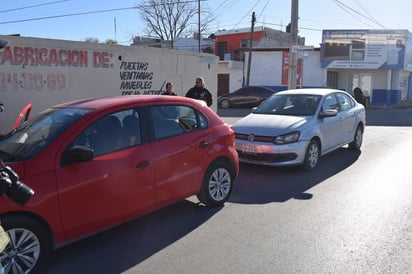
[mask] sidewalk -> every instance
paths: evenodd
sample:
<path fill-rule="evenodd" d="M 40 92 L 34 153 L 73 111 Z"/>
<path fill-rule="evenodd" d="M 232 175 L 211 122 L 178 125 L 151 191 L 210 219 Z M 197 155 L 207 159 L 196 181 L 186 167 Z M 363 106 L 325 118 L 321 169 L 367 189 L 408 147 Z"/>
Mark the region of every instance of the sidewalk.
<path fill-rule="evenodd" d="M 393 108 L 397 108 L 401 109 L 406 108 L 412 108 L 412 103 L 408 101 L 404 101 L 404 102 L 397 103 L 388 105 L 368 104 L 366 108 L 367 109 L 378 109 Z"/>

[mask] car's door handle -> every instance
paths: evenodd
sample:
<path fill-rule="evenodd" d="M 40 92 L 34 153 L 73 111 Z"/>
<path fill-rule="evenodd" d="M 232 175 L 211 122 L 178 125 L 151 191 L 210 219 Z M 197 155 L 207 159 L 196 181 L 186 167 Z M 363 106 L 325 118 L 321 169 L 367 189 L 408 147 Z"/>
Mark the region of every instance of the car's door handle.
<path fill-rule="evenodd" d="M 142 161 L 136 165 L 136 168 L 143 169 L 152 164 L 152 161 L 148 160 L 144 160 L 146 161 Z"/>
<path fill-rule="evenodd" d="M 205 148 L 210 144 L 206 141 L 202 142 L 199 144 L 200 149 L 201 148 Z"/>

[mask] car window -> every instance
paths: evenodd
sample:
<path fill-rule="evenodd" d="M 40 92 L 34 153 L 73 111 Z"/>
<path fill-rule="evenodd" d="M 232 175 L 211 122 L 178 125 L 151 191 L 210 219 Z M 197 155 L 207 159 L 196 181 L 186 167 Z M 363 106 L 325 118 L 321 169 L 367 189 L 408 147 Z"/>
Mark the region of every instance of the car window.
<path fill-rule="evenodd" d="M 121 149 L 130 147 L 141 143 L 140 117 L 138 112 L 134 109 L 128 109 L 107 115 L 99 119 L 88 127 L 78 136 L 73 141 L 68 147 L 77 146 L 86 146 L 94 150 L 94 155 L 97 156 L 115 151 Z"/>
<path fill-rule="evenodd" d="M 150 111 L 153 123 L 154 133 L 156 139 L 160 139 L 172 136 L 174 136 L 194 131 L 198 129 L 207 127 L 207 121 L 205 117 L 192 108 L 187 106 L 173 105 L 166 106 L 154 106 L 150 108 Z"/>
<path fill-rule="evenodd" d="M 262 95 L 268 97 L 274 94 L 274 92 L 267 90 L 262 90 Z"/>
<path fill-rule="evenodd" d="M 326 110 L 331 109 L 339 111 L 339 105 L 334 94 L 330 94 L 326 96 L 324 101 L 322 105 L 322 110 Z"/>
<path fill-rule="evenodd" d="M 319 95 L 303 94 L 276 94 L 264 101 L 261 106 L 256 109 L 255 113 L 262 114 L 288 115 L 295 116 L 309 116 L 314 115 L 319 104 L 321 98 Z"/>
<path fill-rule="evenodd" d="M 3 137 L 0 142 L 0 159 L 4 161 L 11 161 L 28 159 L 38 154 L 74 123 L 89 112 L 91 110 L 74 108 L 50 108 L 40 113 Z"/>
<path fill-rule="evenodd" d="M 238 95 L 242 95 L 246 94 L 246 90 L 245 89 L 241 89 L 239 90 L 234 94 Z"/>
<path fill-rule="evenodd" d="M 345 94 L 341 93 L 337 93 L 336 96 L 338 100 L 339 104 L 340 110 L 343 111 L 347 110 L 353 107 L 354 105 L 353 99 L 352 101 L 349 96 Z"/>

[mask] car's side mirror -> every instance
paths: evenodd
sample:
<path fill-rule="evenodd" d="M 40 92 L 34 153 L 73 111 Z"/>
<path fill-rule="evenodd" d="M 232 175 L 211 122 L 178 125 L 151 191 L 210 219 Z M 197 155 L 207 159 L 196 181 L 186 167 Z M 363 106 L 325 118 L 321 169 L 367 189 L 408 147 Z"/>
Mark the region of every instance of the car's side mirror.
<path fill-rule="evenodd" d="M 65 166 L 70 164 L 77 163 L 85 162 L 93 160 L 94 156 L 94 152 L 91 148 L 84 146 L 74 146 L 65 150 L 63 153 L 61 161 L 61 166 Z"/>
<path fill-rule="evenodd" d="M 324 111 L 321 111 L 318 116 L 319 119 L 330 117 L 333 117 L 337 115 L 338 111 L 334 109 L 328 109 Z"/>

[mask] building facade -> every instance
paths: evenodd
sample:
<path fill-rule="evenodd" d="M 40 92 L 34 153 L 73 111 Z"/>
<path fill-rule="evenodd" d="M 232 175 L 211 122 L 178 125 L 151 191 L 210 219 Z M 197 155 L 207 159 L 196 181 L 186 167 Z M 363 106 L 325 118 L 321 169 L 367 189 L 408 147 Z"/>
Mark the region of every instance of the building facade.
<path fill-rule="evenodd" d="M 222 30 L 214 33 L 215 41 L 215 54 L 219 57 L 218 68 L 218 96 L 235 90 L 241 87 L 245 84 L 246 76 L 246 67 L 245 65 L 249 55 L 249 48 L 251 36 L 251 28 L 240 28 L 242 29 Z M 254 27 L 253 35 L 252 50 L 254 51 L 260 49 L 289 48 L 292 44 L 292 37 L 290 33 L 272 29 L 261 26 Z M 299 45 L 304 45 L 305 39 L 301 37 L 298 37 L 298 41 Z"/>
<path fill-rule="evenodd" d="M 351 90 L 359 86 L 370 99 L 370 104 L 383 105 L 397 104 L 409 100 L 412 96 L 411 74 L 412 68 L 412 34 L 407 30 L 324 30 L 322 35 L 321 56 L 320 54 L 321 66 L 326 72 L 328 81 L 327 86 L 340 89 Z"/>
<path fill-rule="evenodd" d="M 412 100 L 412 34 L 407 30 L 323 30 L 321 48 L 313 48 L 306 46 L 298 46 L 299 59 L 298 63 L 296 84 L 298 88 L 305 87 L 327 87 L 345 90 L 351 93 L 355 87 L 360 87 L 369 100 L 369 104 L 376 105 L 386 105 L 401 104 Z M 260 85 L 269 87 L 275 90 L 284 90 L 288 88 L 288 79 L 289 47 L 281 48 L 270 47 L 260 48 L 253 46 L 249 85 Z M 230 83 L 228 86 L 231 92 L 244 85 L 248 66 L 248 51 L 244 59 L 243 65 L 232 66 L 232 71 L 236 79 L 229 79 Z M 226 79 L 231 76 L 229 61 L 223 60 L 218 63 L 218 76 L 223 72 L 229 75 Z M 222 83 L 218 79 L 218 88 Z M 216 44 L 217 54 L 219 46 Z M 242 76 L 238 77 L 240 70 Z"/>
<path fill-rule="evenodd" d="M 31 114 L 35 114 L 51 106 L 68 101 L 86 98 L 112 96 L 120 95 L 127 96 L 131 95 L 160 94 L 164 91 L 166 82 L 174 82 L 174 90 L 177 95 L 184 96 L 189 89 L 194 86 L 196 77 L 203 76 L 214 99 L 216 98 L 217 68 L 216 56 L 212 54 L 182 51 L 164 48 L 112 45 L 62 40 L 43 39 L 27 37 L 7 36 L 0 35 L 0 102 L 6 106 L 0 120 L 0 135 L 8 132 L 12 127 L 20 112 L 30 102 L 33 106 Z M 216 109 L 216 99 L 211 108 Z"/>

